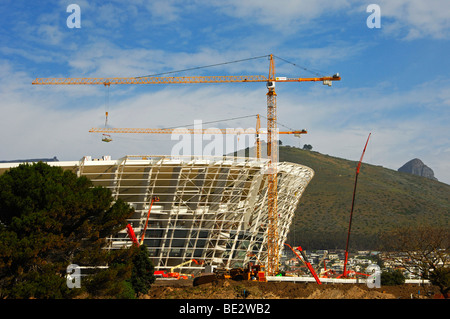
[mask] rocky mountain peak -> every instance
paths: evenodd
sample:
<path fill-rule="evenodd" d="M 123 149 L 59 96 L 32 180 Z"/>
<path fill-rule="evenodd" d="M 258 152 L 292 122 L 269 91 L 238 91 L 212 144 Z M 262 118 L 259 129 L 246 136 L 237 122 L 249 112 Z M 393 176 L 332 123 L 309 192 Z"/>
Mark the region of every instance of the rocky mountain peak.
<path fill-rule="evenodd" d="M 400 172 L 403 172 L 412 174 L 428 178 L 433 180 L 437 180 L 434 176 L 434 174 L 433 170 L 423 163 L 420 159 L 416 158 L 415 158 L 406 163 L 401 167 L 397 170 Z"/>

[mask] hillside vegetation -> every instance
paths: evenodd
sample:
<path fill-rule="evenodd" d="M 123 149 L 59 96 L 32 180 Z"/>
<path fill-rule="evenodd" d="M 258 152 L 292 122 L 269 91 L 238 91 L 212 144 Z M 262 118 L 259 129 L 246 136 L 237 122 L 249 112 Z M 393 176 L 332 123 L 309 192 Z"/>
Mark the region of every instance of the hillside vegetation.
<path fill-rule="evenodd" d="M 385 232 L 395 227 L 423 225 L 446 227 L 450 228 L 450 185 L 410 174 L 399 172 L 379 166 L 370 165 L 363 162 L 358 178 L 350 244 L 350 249 L 380 249 L 380 235 Z M 281 161 L 297 163 L 310 167 L 315 171 L 315 175 L 303 195 L 297 208 L 295 217 L 288 236 L 287 242 L 294 245 L 300 245 L 306 249 L 345 249 L 357 161 L 351 161 L 293 147 L 280 147 L 279 157 Z"/>

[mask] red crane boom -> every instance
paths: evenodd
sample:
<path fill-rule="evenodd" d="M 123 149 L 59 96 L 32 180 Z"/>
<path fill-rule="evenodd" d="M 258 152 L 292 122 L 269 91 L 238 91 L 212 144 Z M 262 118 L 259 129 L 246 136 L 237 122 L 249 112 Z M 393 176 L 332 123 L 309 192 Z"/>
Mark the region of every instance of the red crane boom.
<path fill-rule="evenodd" d="M 353 193 L 351 209 L 350 216 L 348 232 L 347 237 L 344 266 L 342 277 L 347 277 L 348 273 L 347 271 L 348 255 L 348 250 L 350 237 L 352 220 L 355 198 L 357 182 L 363 157 L 365 153 L 366 149 L 371 133 L 369 133 L 367 140 L 360 159 L 356 169 L 354 188 Z"/>
<path fill-rule="evenodd" d="M 304 262 L 304 263 L 307 267 L 315 279 L 318 285 L 322 284 L 315 271 L 309 262 L 301 247 L 302 246 L 297 247 L 297 250 L 299 250 L 303 258 L 303 260 L 289 244 L 285 243 L 285 245 L 289 247 L 300 260 Z"/>

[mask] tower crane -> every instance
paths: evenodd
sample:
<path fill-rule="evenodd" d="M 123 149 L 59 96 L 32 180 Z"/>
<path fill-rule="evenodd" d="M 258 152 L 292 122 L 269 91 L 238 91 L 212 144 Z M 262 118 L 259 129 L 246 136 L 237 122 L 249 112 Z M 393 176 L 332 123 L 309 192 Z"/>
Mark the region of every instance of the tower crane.
<path fill-rule="evenodd" d="M 260 116 L 261 115 L 257 114 L 257 121 L 255 130 L 249 130 L 234 132 L 233 130 L 223 129 L 207 128 L 209 129 L 196 129 L 174 128 L 159 129 L 155 128 L 106 128 L 108 127 L 100 128 L 92 128 L 88 131 L 91 133 L 103 133 L 103 136 L 107 136 L 110 137 L 110 134 L 118 133 L 122 133 L 129 134 L 127 133 L 162 134 L 245 134 L 247 135 L 252 134 L 256 134 L 256 156 L 259 160 L 261 157 L 261 146 L 260 135 L 268 133 L 265 131 L 261 131 Z M 303 129 L 304 130 L 282 131 L 278 132 L 278 134 L 291 134 L 298 137 L 302 134 L 307 134 L 307 131 Z M 109 142 L 113 139 L 108 139 L 107 142 Z M 104 137 L 101 141 L 105 141 Z"/>
<path fill-rule="evenodd" d="M 267 89 L 267 153 L 269 159 L 268 176 L 268 218 L 267 241 L 267 266 L 266 270 L 268 275 L 274 275 L 278 273 L 279 250 L 278 233 L 277 194 L 277 167 L 278 157 L 277 146 L 278 142 L 277 121 L 277 112 L 275 84 L 289 82 L 321 82 L 325 85 L 331 86 L 332 81 L 338 81 L 341 79 L 338 73 L 332 76 L 300 78 L 276 77 L 274 57 L 271 53 L 269 56 L 269 71 L 268 76 L 260 75 L 236 75 L 214 76 L 190 76 L 178 77 L 166 76 L 162 77 L 158 76 L 124 77 L 104 77 L 92 78 L 88 77 L 74 78 L 37 78 L 31 83 L 34 85 L 103 85 L 108 86 L 113 85 L 136 84 L 188 84 L 211 83 L 240 83 L 261 82 L 266 83 Z"/>

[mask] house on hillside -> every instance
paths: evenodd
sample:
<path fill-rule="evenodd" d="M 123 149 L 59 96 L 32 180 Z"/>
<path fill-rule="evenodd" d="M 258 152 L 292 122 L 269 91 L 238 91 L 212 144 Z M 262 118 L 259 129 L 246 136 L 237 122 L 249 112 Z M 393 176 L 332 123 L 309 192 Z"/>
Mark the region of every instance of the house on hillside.
<path fill-rule="evenodd" d="M 330 254 L 326 257 L 330 260 L 339 260 L 339 254 L 335 253 L 331 253 L 333 254 Z"/>
<path fill-rule="evenodd" d="M 287 260 L 286 259 L 285 265 L 292 267 L 297 265 L 299 262 L 298 258 L 294 257 L 292 258 L 291 258 Z"/>

